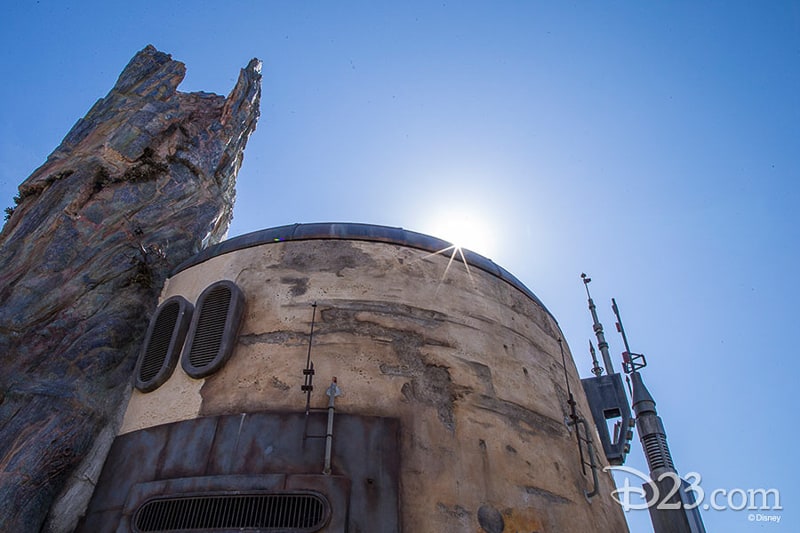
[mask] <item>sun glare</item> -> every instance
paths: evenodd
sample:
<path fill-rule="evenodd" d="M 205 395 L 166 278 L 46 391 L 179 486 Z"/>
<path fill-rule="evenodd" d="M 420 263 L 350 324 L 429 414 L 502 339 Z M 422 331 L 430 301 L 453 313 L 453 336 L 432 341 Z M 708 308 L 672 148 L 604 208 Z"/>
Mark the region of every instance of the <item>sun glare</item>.
<path fill-rule="evenodd" d="M 489 221 L 483 218 L 476 213 L 466 210 L 452 209 L 437 212 L 431 223 L 430 235 L 449 241 L 456 248 L 467 249 L 490 258 L 496 252 L 494 240 Z"/>

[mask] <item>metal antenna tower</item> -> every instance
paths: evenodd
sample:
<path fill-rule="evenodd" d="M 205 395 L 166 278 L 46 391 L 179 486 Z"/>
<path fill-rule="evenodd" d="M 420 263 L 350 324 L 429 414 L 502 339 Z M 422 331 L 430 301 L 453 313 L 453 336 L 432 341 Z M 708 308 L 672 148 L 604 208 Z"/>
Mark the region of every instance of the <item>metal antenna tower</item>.
<path fill-rule="evenodd" d="M 589 308 L 593 321 L 593 328 L 597 338 L 598 344 L 598 348 L 601 352 L 606 371 L 609 374 L 614 374 L 615 372 L 611 359 L 609 351 L 609 346 L 605 339 L 603 327 L 598 318 L 595 305 L 591 297 L 588 287 L 591 280 L 584 272 L 581 275 L 587 294 Z"/>
<path fill-rule="evenodd" d="M 648 365 L 643 354 L 633 353 L 630 349 L 616 301 L 612 298 L 612 308 L 617 318 L 617 328 L 622 336 L 625 347 L 623 354 L 623 369 L 629 376 L 632 389 L 632 405 L 636 418 L 636 424 L 641 442 L 648 464 L 651 481 L 643 485 L 649 506 L 649 510 L 655 533 L 705 533 L 705 529 L 689 484 L 678 476 L 668 445 L 663 422 L 657 413 L 655 401 L 645 385 L 640 370 Z"/>
<path fill-rule="evenodd" d="M 599 320 L 594 302 L 589 292 L 588 285 L 592 280 L 583 272 L 581 276 L 587 294 L 588 302 L 593 322 L 593 329 L 596 335 L 605 368 L 606 375 L 598 360 L 593 343 L 589 340 L 589 349 L 593 365 L 591 372 L 595 376 L 580 380 L 587 397 L 597 431 L 607 460 L 614 465 L 622 465 L 630 449 L 630 440 L 633 436 L 631 428 L 634 422 L 631 415 L 630 406 L 624 388 L 621 375 L 614 371 L 608 346 L 604 336 L 603 327 Z M 608 426 L 614 420 L 613 431 Z"/>

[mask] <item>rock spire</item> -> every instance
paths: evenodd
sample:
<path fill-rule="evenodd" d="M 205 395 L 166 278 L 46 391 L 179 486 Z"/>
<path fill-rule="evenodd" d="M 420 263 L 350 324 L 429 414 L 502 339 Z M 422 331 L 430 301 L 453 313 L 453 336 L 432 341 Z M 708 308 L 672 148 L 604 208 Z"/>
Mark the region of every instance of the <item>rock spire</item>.
<path fill-rule="evenodd" d="M 108 95 L 100 100 L 79 120 L 44 164 L 20 185 L 16 205 L 0 235 L 0 502 L 0 531 L 70 531 L 90 493 L 92 472 L 100 468 L 113 435 L 115 420 L 129 392 L 131 375 L 146 326 L 169 271 L 203 247 L 223 239 L 231 220 L 236 178 L 246 144 L 259 116 L 261 65 L 255 58 L 243 70 L 228 97 L 206 93 L 181 93 L 176 90 L 185 73 L 185 65 L 148 45 L 131 60 Z"/>

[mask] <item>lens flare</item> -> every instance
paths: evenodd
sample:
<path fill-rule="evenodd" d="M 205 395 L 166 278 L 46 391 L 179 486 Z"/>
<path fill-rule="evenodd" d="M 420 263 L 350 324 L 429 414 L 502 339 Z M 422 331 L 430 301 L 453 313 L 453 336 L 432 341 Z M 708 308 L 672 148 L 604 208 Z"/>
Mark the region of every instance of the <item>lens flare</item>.
<path fill-rule="evenodd" d="M 448 241 L 457 249 L 466 249 L 488 257 L 495 253 L 495 243 L 489 223 L 481 218 L 476 212 L 468 210 L 452 209 L 439 211 L 431 224 L 430 234 Z"/>

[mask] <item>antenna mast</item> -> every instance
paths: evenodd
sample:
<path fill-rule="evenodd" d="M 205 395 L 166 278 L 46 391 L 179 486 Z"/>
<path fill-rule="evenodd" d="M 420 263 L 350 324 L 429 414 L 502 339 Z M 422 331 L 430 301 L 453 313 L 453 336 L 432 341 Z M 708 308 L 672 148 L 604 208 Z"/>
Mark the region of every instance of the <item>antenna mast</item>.
<path fill-rule="evenodd" d="M 590 339 L 589 344 L 589 349 L 593 364 L 592 373 L 597 377 L 601 376 L 604 370 L 601 366 L 600 368 L 596 355 L 595 349 Z"/>
<path fill-rule="evenodd" d="M 622 465 L 630 449 L 630 440 L 634 434 L 627 428 L 632 428 L 634 423 L 621 375 L 614 371 L 607 343 L 604 336 L 603 327 L 598 318 L 595 305 L 589 292 L 588 284 L 592 281 L 584 272 L 581 276 L 587 295 L 589 307 L 593 321 L 593 329 L 596 335 L 605 368 L 601 367 L 593 343 L 589 340 L 589 349 L 593 365 L 591 372 L 595 376 L 582 379 L 581 382 L 589 404 L 597 432 L 607 459 L 611 465 Z M 613 433 L 609 428 L 609 423 L 614 420 Z"/>
<path fill-rule="evenodd" d="M 606 371 L 609 375 L 615 373 L 608 347 L 609 346 L 605 339 L 603 327 L 598 318 L 596 311 L 596 307 L 589 292 L 588 285 L 592 280 L 585 273 L 581 273 L 581 277 L 585 286 L 587 295 L 589 308 L 593 321 L 593 328 L 597 338 L 598 344 L 598 348 L 601 352 Z"/>
<path fill-rule="evenodd" d="M 640 354 L 631 352 L 629 346 L 626 334 L 623 326 L 618 307 L 614 298 L 612 298 L 612 309 L 617 319 L 616 326 L 619 333 L 621 334 L 625 348 L 625 350 L 622 354 L 623 360 L 623 369 L 627 375 L 647 366 L 647 363 L 644 354 Z"/>
<path fill-rule="evenodd" d="M 640 370 L 648 365 L 644 355 L 631 352 L 615 299 L 612 299 L 612 307 L 617 319 L 617 328 L 622 337 L 625 348 L 623 355 L 623 370 L 629 375 L 632 386 L 632 407 L 636 417 L 636 424 L 644 453 L 648 464 L 651 481 L 643 485 L 652 523 L 655 533 L 705 533 L 705 528 L 690 484 L 679 477 L 670 452 L 663 422 L 656 409 L 656 402 L 644 383 Z"/>

